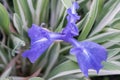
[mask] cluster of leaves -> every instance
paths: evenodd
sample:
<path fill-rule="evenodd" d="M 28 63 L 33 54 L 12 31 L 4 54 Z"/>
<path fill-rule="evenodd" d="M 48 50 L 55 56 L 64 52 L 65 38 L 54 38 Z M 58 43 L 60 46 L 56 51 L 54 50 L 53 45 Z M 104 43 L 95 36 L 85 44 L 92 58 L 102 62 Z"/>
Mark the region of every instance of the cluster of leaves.
<path fill-rule="evenodd" d="M 11 11 L 12 10 L 6 0 L 2 0 L 3 4 L 0 3 L 0 28 L 2 36 L 2 38 L 0 42 L 0 68 L 1 78 L 2 80 L 6 79 L 19 80 L 27 79 L 32 80 L 65 80 L 83 80 L 85 79 L 83 75 L 77 65 L 75 57 L 70 55 L 68 51 L 71 47 L 69 44 L 66 44 L 62 42 L 56 42 L 53 44 L 51 46 L 39 59 L 36 63 L 32 64 L 26 59 L 22 58 L 21 56 L 22 52 L 28 48 L 29 46 L 29 39 L 27 35 L 27 31 L 28 29 L 33 23 L 39 25 L 41 24 L 42 26 L 47 28 L 52 31 L 57 32 L 61 31 L 62 29 L 66 24 L 66 14 L 67 16 L 66 9 L 68 8 L 72 5 L 72 1 L 75 1 L 73 0 L 13 0 L 14 10 L 13 14 Z M 81 15 L 81 20 L 77 22 L 77 25 L 79 29 L 80 33 L 78 37 L 75 37 L 80 41 L 84 40 L 89 41 L 93 41 L 98 43 L 104 46 L 108 51 L 108 58 L 106 62 L 103 62 L 104 68 L 100 71 L 101 72 L 97 75 L 95 71 L 91 70 L 89 71 L 89 75 L 92 76 L 102 76 L 107 75 L 120 74 L 120 41 L 120 26 L 120 0 L 77 0 L 80 6 L 80 8 L 78 11 L 79 15 Z M 39 76 L 40 77 L 35 77 L 35 76 Z M 24 77 L 27 76 L 29 77 Z"/>

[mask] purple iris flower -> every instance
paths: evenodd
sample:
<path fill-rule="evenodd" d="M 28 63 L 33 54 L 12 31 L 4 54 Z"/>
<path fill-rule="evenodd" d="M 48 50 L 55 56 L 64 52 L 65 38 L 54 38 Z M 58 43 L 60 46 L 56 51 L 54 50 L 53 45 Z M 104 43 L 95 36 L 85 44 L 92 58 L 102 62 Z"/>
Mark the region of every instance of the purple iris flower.
<path fill-rule="evenodd" d="M 76 8 L 77 10 L 79 7 L 77 3 L 75 2 L 74 2 L 72 7 L 68 9 L 68 15 L 67 17 L 68 23 L 65 28 L 64 28 L 62 32 L 59 33 L 51 32 L 45 29 L 40 26 L 38 26 L 34 24 L 32 26 L 28 31 L 28 35 L 29 35 L 31 41 L 31 45 L 30 49 L 25 51 L 22 55 L 22 56 L 27 58 L 33 63 L 40 57 L 53 42 L 57 40 L 61 40 L 71 44 L 74 47 L 70 49 L 70 53 L 73 55 L 75 55 L 79 66 L 81 70 L 87 78 L 88 76 L 88 69 L 93 69 L 97 71 L 98 74 L 99 70 L 104 66 L 101 65 L 102 61 L 106 61 L 107 57 L 107 53 L 106 49 L 102 46 L 98 44 L 97 43 L 84 41 L 80 42 L 73 38 L 73 36 L 75 36 L 79 34 L 78 28 L 77 28 L 76 24 L 75 24 L 78 19 L 80 18 L 76 12 Z"/>
<path fill-rule="evenodd" d="M 62 40 L 62 36 L 63 37 L 66 35 L 62 35 L 59 33 L 55 33 L 51 32 L 46 29 L 41 27 L 42 26 L 38 26 L 34 24 L 32 26 L 28 31 L 28 36 L 29 36 L 31 41 L 31 45 L 30 49 L 25 51 L 22 55 L 22 56 L 27 58 L 33 63 L 41 56 L 52 43 L 53 41 L 58 40 Z"/>

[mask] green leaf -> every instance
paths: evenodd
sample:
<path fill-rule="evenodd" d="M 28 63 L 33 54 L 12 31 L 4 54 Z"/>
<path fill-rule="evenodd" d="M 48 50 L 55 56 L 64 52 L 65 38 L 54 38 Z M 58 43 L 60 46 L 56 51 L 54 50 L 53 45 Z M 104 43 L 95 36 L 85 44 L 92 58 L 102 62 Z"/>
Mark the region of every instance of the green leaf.
<path fill-rule="evenodd" d="M 55 31 L 58 32 L 60 32 L 62 30 L 63 26 L 67 13 L 65 12 L 63 17 L 62 20 L 58 26 Z"/>
<path fill-rule="evenodd" d="M 0 80 L 11 80 L 8 78 L 0 78 Z"/>
<path fill-rule="evenodd" d="M 35 11 L 36 15 L 35 19 L 36 17 L 35 23 L 38 24 L 39 24 L 41 16 L 42 10 L 43 6 L 42 8 L 44 1 L 47 1 L 45 0 L 37 0 L 36 5 L 36 13 Z"/>
<path fill-rule="evenodd" d="M 86 23 L 87 17 L 88 19 L 88 14 L 86 14 L 86 15 L 82 20 L 77 23 L 77 25 L 80 32 Z"/>
<path fill-rule="evenodd" d="M 48 11 L 49 7 L 49 0 L 38 0 L 36 6 L 36 14 L 35 19 L 36 17 L 35 22 L 37 24 L 39 24 L 43 22 L 48 23 L 47 20 L 48 22 L 49 9 Z"/>
<path fill-rule="evenodd" d="M 3 62 L 6 66 L 8 63 L 7 58 L 5 54 L 5 50 L 0 46 L 0 58 Z M 1 43 L 1 45 L 2 45 L 2 44 Z"/>
<path fill-rule="evenodd" d="M 11 34 L 11 37 L 13 41 L 14 47 L 14 49 L 13 49 L 11 54 L 14 56 L 16 52 L 15 51 L 19 49 L 20 49 L 21 46 L 25 46 L 25 42 L 18 37 L 14 35 Z"/>
<path fill-rule="evenodd" d="M 6 34 L 9 34 L 10 33 L 10 29 L 9 26 L 10 22 L 9 18 L 8 13 L 2 4 L 0 2 L 0 27 L 4 30 Z"/>
<path fill-rule="evenodd" d="M 102 12 L 104 5 L 105 0 L 100 0 L 98 6 L 98 12 L 97 17 L 99 17 Z M 96 17 L 96 19 L 97 19 L 97 18 Z"/>
<path fill-rule="evenodd" d="M 86 20 L 86 23 L 85 23 L 82 31 L 78 39 L 78 40 L 82 40 L 86 39 L 86 38 L 88 35 L 93 25 L 96 18 L 98 12 L 98 8 L 100 1 L 101 0 L 93 0 L 93 2 L 90 9 L 88 16 Z"/>
<path fill-rule="evenodd" d="M 120 52 L 120 48 L 117 48 L 113 49 L 108 49 L 108 60 L 111 60 L 111 58 L 118 54 Z"/>
<path fill-rule="evenodd" d="M 20 13 L 19 8 L 17 2 L 17 0 L 13 0 L 13 5 L 15 6 L 14 9 L 15 13 L 17 13 L 20 17 Z"/>
<path fill-rule="evenodd" d="M 120 51 L 114 51 L 114 53 L 111 58 L 108 58 L 109 61 L 119 61 L 120 59 L 120 53 L 119 55 Z"/>
<path fill-rule="evenodd" d="M 120 10 L 119 6 L 120 8 L 120 1 L 118 0 L 119 1 L 115 4 L 118 4 L 114 7 L 116 8 L 112 7 L 113 8 L 109 10 L 105 16 L 105 17 L 102 18 L 102 19 L 96 27 L 95 27 L 90 35 L 91 36 L 92 36 L 96 34 L 102 30 L 105 26 L 111 22 L 116 15 Z"/>
<path fill-rule="evenodd" d="M 10 76 L 6 78 L 1 80 L 22 80 L 27 79 L 23 77 L 13 76 L 12 77 Z"/>
<path fill-rule="evenodd" d="M 114 9 L 117 4 L 118 4 L 119 0 L 111 0 L 107 1 L 106 3 L 104 3 L 102 11 L 101 11 L 96 20 L 95 26 L 96 25 L 104 18 L 104 17 L 108 12 L 112 11 L 113 7 Z"/>
<path fill-rule="evenodd" d="M 21 17 L 23 25 L 22 25 L 25 30 L 27 30 L 27 27 L 30 27 L 32 23 L 32 13 L 30 12 L 30 8 L 29 8 L 27 0 L 14 0 L 14 5 L 16 6 L 15 10 L 18 15 L 19 13 L 20 18 Z"/>
<path fill-rule="evenodd" d="M 109 70 L 101 69 L 99 73 L 97 74 L 95 70 L 89 70 L 89 75 L 92 76 L 99 76 L 112 75 L 116 75 L 120 74 L 120 70 Z"/>
<path fill-rule="evenodd" d="M 67 61 L 66 61 L 62 63 L 55 68 L 54 68 L 52 72 L 51 71 L 48 77 L 49 79 L 55 77 L 57 75 L 61 74 L 63 75 L 62 76 L 70 74 L 68 73 L 70 72 L 65 73 L 63 72 L 74 70 L 79 69 L 78 65 L 74 62 L 69 60 Z M 63 73 L 64 74 L 62 74 L 62 73 Z"/>
<path fill-rule="evenodd" d="M 17 13 L 14 13 L 13 18 L 13 22 L 16 29 L 18 33 L 22 35 L 23 34 L 23 30 L 22 26 L 23 24 L 21 19 Z"/>
<path fill-rule="evenodd" d="M 51 4 L 50 5 L 51 8 L 50 15 L 51 13 L 50 17 L 51 15 L 50 22 L 50 26 L 52 27 L 50 27 L 53 31 L 53 27 L 56 25 L 57 21 L 57 13 L 56 15 L 57 11 L 57 6 L 56 8 L 57 4 L 59 7 L 58 2 L 60 2 L 60 0 L 59 1 L 55 0 L 51 0 Z M 60 7 L 58 8 L 60 9 Z M 58 10 L 60 11 L 62 10 Z M 62 5 L 62 7 L 63 7 L 63 6 Z"/>
<path fill-rule="evenodd" d="M 22 46 L 25 46 L 25 42 L 20 38 L 12 34 L 11 35 L 10 37 L 12 38 L 12 39 L 14 43 L 14 47 L 15 46 L 19 43 L 21 43 Z"/>
<path fill-rule="evenodd" d="M 72 2 L 76 1 L 74 0 L 61 0 L 63 4 L 65 7 L 66 8 L 68 9 L 69 8 L 72 6 Z"/>
<path fill-rule="evenodd" d="M 120 41 L 120 35 L 115 35 L 117 36 L 113 38 L 109 41 L 119 43 Z"/>
<path fill-rule="evenodd" d="M 44 2 L 41 8 L 42 8 L 41 15 L 40 13 L 40 17 L 39 20 L 40 18 L 40 23 L 44 23 L 42 22 L 48 23 L 49 21 L 48 22 L 49 18 L 49 9 L 48 11 L 49 7 L 49 0 L 44 0 Z M 37 16 L 36 15 L 36 17 L 37 17 Z"/>
<path fill-rule="evenodd" d="M 60 43 L 58 42 L 59 43 L 56 42 L 53 46 L 50 52 L 48 53 L 50 54 L 49 57 L 49 61 L 47 69 L 46 69 L 44 77 L 46 77 L 50 72 L 53 67 L 58 59 L 59 55 L 60 47 Z"/>
<path fill-rule="evenodd" d="M 76 62 L 77 62 L 76 57 L 74 55 L 70 55 L 65 57 L 68 58 L 68 59 L 73 61 Z"/>
<path fill-rule="evenodd" d="M 50 17 L 51 17 L 50 20 L 50 28 L 51 30 L 55 30 L 62 21 L 63 17 L 64 17 L 65 9 L 66 9 L 62 3 L 61 0 L 51 0 L 51 5 L 50 3 L 51 7 L 50 11 L 51 9 L 50 14 L 51 14 Z M 63 27 L 63 26 L 62 25 L 62 27 Z"/>
<path fill-rule="evenodd" d="M 28 27 L 31 27 L 32 21 L 32 13 L 30 11 L 27 0 L 17 0 L 18 2 L 19 9 L 22 10 L 26 21 Z M 22 9 L 20 9 L 20 8 L 21 8 Z M 22 17 L 22 14 L 21 15 Z"/>
<path fill-rule="evenodd" d="M 120 24 L 120 17 L 116 18 L 113 20 L 112 21 L 109 25 L 111 28 L 118 29 L 120 30 L 120 26 L 119 28 Z"/>
<path fill-rule="evenodd" d="M 37 77 L 33 77 L 28 80 L 45 80 L 43 78 Z"/>
<path fill-rule="evenodd" d="M 93 41 L 99 43 L 106 42 L 104 41 L 109 41 L 115 38 L 116 38 L 116 35 L 117 37 L 120 33 L 120 31 L 119 30 L 115 30 L 113 29 L 109 31 L 104 33 L 99 34 L 90 38 L 86 39 L 86 41 Z"/>
<path fill-rule="evenodd" d="M 109 70 L 120 70 L 120 62 L 116 61 L 109 61 L 111 62 L 106 61 L 108 62 L 103 62 L 104 68 L 102 69 Z"/>
<path fill-rule="evenodd" d="M 35 22 L 35 11 L 32 0 L 27 0 L 28 6 L 30 10 L 33 22 L 34 24 Z"/>
<path fill-rule="evenodd" d="M 64 51 L 68 50 L 73 46 L 67 46 L 65 47 L 61 49 L 60 48 L 60 53 L 64 52 Z"/>

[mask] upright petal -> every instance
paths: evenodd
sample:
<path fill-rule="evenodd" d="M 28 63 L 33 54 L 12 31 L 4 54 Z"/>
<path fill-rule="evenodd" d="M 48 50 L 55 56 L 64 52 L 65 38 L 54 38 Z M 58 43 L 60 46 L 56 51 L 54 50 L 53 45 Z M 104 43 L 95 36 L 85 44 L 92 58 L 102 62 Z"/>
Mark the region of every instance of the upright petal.
<path fill-rule="evenodd" d="M 70 50 L 70 53 L 76 56 L 77 60 L 78 63 L 80 68 L 86 77 L 88 76 L 88 69 L 93 69 L 97 71 L 97 74 L 102 67 L 101 63 L 107 59 L 107 53 L 106 49 L 102 46 L 96 43 L 92 42 L 86 42 L 84 41 L 79 43 L 80 46 L 79 47 L 75 47 Z"/>
<path fill-rule="evenodd" d="M 77 2 L 74 2 L 72 6 L 72 7 L 67 10 L 68 15 L 67 18 L 68 22 L 75 23 L 76 23 L 76 21 L 80 19 L 80 17 L 77 13 L 76 10 L 79 9 L 79 6 Z"/>
<path fill-rule="evenodd" d="M 73 4 L 71 8 L 73 14 L 76 14 L 76 11 L 74 10 L 79 9 L 79 4 L 77 2 L 73 2 Z"/>
<path fill-rule="evenodd" d="M 76 25 L 77 20 L 81 19 L 79 18 L 81 17 L 77 14 L 76 9 L 80 8 L 79 7 L 79 5 L 75 2 L 74 2 L 71 8 L 67 9 L 67 14 L 68 12 L 67 19 L 68 22 L 65 28 L 63 29 L 62 33 L 66 34 L 67 36 L 72 37 L 77 36 L 79 33 L 78 27 Z"/>
<path fill-rule="evenodd" d="M 65 34 L 70 37 L 77 36 L 79 32 L 78 28 L 75 24 L 71 23 L 68 23 L 66 27 L 63 29 L 62 33 Z"/>
<path fill-rule="evenodd" d="M 67 20 L 67 21 L 71 23 L 76 23 L 78 19 L 79 21 L 80 17 L 77 13 L 75 14 L 72 13 L 70 8 L 69 10 L 68 8 L 67 13 L 68 13 Z"/>

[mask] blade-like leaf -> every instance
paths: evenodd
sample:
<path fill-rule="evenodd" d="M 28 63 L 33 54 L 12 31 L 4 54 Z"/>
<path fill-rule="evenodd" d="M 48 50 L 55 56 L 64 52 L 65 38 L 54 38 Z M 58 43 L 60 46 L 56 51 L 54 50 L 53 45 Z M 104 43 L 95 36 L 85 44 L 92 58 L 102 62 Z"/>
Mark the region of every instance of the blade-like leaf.
<path fill-rule="evenodd" d="M 23 27 L 22 29 L 23 25 L 22 27 L 23 24 L 21 19 L 17 13 L 14 13 L 13 18 L 14 25 L 18 33 L 22 35 L 23 33 Z"/>
<path fill-rule="evenodd" d="M 91 29 L 96 18 L 98 12 L 98 8 L 100 1 L 101 0 L 93 0 L 93 2 L 90 9 L 88 16 L 86 20 L 86 22 L 80 35 L 78 39 L 78 40 L 82 40 L 86 39 L 86 38 L 88 35 Z"/>
<path fill-rule="evenodd" d="M 120 17 L 116 18 L 113 20 L 111 21 L 113 22 L 110 22 L 109 26 L 113 28 L 118 29 L 120 30 L 120 26 L 119 28 L 120 24 L 120 18 L 118 18 Z"/>
<path fill-rule="evenodd" d="M 49 0 L 38 0 L 36 6 L 36 15 L 35 19 L 36 17 L 35 21 L 36 19 L 35 23 L 38 24 L 43 23 L 41 22 L 49 23 L 47 22 L 48 20 L 49 12 L 48 8 L 49 10 Z"/>
<path fill-rule="evenodd" d="M 111 22 L 111 21 L 116 15 L 120 10 L 119 6 L 120 8 L 120 3 L 119 1 L 115 8 L 111 9 L 106 15 L 100 22 L 97 26 L 96 28 L 95 26 L 95 28 L 92 32 L 90 36 L 92 36 L 96 34 L 102 30 L 107 24 Z"/>
<path fill-rule="evenodd" d="M 11 35 L 11 37 L 13 41 L 14 45 L 14 49 L 13 49 L 11 54 L 14 56 L 16 51 L 16 50 L 20 49 L 21 46 L 25 46 L 25 42 L 18 37 L 14 36 L 16 35 Z"/>
<path fill-rule="evenodd" d="M 28 6 L 27 0 L 13 0 L 14 4 L 14 6 L 16 6 L 15 10 L 18 15 L 19 15 L 22 20 L 23 25 L 22 26 L 24 30 L 28 30 L 26 29 L 31 26 L 32 22 L 32 13 L 30 12 L 30 8 Z"/>
<path fill-rule="evenodd" d="M 100 6 L 101 9 L 102 7 L 102 11 L 100 13 L 100 10 L 98 14 L 99 14 L 97 17 L 95 25 L 96 25 L 100 22 L 102 18 L 104 18 L 105 15 L 114 8 L 115 8 L 115 7 L 117 4 L 119 0 L 110 0 L 106 2 L 106 4 L 105 2 L 103 6 Z M 101 1 L 102 1 L 103 0 L 101 0 Z"/>
<path fill-rule="evenodd" d="M 34 24 L 35 22 L 35 11 L 32 0 L 27 0 L 28 6 L 30 10 L 33 22 Z"/>
<path fill-rule="evenodd" d="M 6 66 L 8 64 L 7 57 L 6 57 L 4 49 L 0 46 L 0 58 L 3 62 Z"/>
<path fill-rule="evenodd" d="M 114 49 L 109 49 L 108 52 L 108 59 L 111 60 L 111 58 L 118 54 L 120 52 L 120 48 L 116 48 Z"/>
<path fill-rule="evenodd" d="M 77 64 L 74 62 L 67 60 L 69 61 L 66 61 L 62 63 L 55 68 L 54 68 L 52 72 L 50 72 L 50 74 L 48 76 L 49 80 L 52 80 L 50 78 L 54 79 L 52 78 L 54 77 L 58 74 L 60 74 L 65 75 L 61 73 L 64 73 L 66 71 L 71 71 L 72 70 L 79 69 L 79 68 Z M 80 71 L 81 70 L 79 70 L 79 71 Z M 69 73 L 68 72 L 68 74 L 69 74 Z"/>
<path fill-rule="evenodd" d="M 43 78 L 37 77 L 33 77 L 28 80 L 45 80 Z"/>
<path fill-rule="evenodd" d="M 56 61 L 58 60 L 60 47 L 60 43 L 58 43 L 54 44 L 54 45 L 49 53 L 50 54 L 49 59 L 48 67 L 47 68 L 44 76 L 45 78 L 48 74 L 48 72 L 49 74 L 51 70 L 55 64 Z"/>
<path fill-rule="evenodd" d="M 120 33 L 119 29 L 118 31 L 111 30 L 113 31 L 105 32 L 107 33 L 102 33 L 93 37 L 86 39 L 86 41 L 93 41 L 99 43 L 101 43 L 107 41 L 111 41 L 109 40 L 113 39 L 120 34 Z"/>
<path fill-rule="evenodd" d="M 120 62 L 117 62 L 118 63 L 117 64 L 113 62 L 116 62 L 116 61 L 111 62 L 113 61 L 107 62 L 109 61 L 103 63 L 105 71 L 106 70 L 120 70 Z"/>
<path fill-rule="evenodd" d="M 10 22 L 9 18 L 8 13 L 2 4 L 0 2 L 0 27 L 4 30 L 6 34 L 9 34 L 10 33 L 10 29 L 9 26 Z"/>
<path fill-rule="evenodd" d="M 63 4 L 67 9 L 71 7 L 72 6 L 72 2 L 76 0 L 61 0 Z"/>

